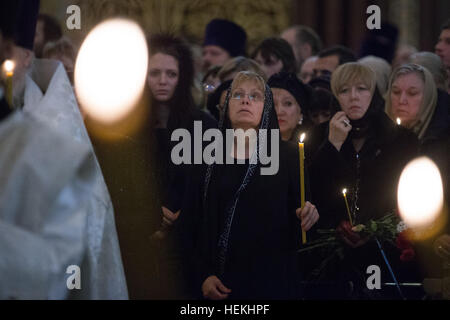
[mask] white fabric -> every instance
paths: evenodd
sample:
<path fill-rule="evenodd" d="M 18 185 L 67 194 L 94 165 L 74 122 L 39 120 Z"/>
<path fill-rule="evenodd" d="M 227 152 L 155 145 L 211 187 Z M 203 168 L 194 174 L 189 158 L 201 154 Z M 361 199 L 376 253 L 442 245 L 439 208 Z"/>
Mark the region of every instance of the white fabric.
<path fill-rule="evenodd" d="M 86 146 L 76 143 L 70 138 L 48 129 L 47 126 L 17 112 L 0 122 L 0 299 L 65 299 L 69 294 L 66 284 L 68 266 L 81 264 L 85 251 L 86 240 L 87 202 L 95 181 L 95 163 L 93 155 Z"/>
<path fill-rule="evenodd" d="M 128 299 L 127 289 L 115 224 L 113 207 L 98 161 L 95 160 L 96 167 L 95 186 L 89 201 L 88 213 L 87 234 L 88 245 L 86 258 L 81 269 L 82 277 L 85 286 L 72 298 L 91 299 Z M 73 89 L 62 64 L 54 60 L 44 60 L 36 59 L 26 81 L 23 112 L 32 114 L 53 128 L 71 136 L 76 140 L 86 145 L 94 152 L 76 101 Z"/>

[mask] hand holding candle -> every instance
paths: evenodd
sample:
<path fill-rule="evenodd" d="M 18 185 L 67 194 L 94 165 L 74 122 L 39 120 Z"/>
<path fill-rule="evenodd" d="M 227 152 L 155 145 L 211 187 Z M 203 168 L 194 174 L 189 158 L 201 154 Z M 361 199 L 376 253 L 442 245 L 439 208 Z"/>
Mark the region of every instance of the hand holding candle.
<path fill-rule="evenodd" d="M 300 137 L 299 144 L 299 148 L 300 168 L 300 182 L 301 202 L 301 207 L 302 209 L 305 205 L 305 190 L 304 171 L 304 160 L 305 156 L 304 151 L 304 144 L 303 142 L 305 137 L 305 133 L 302 133 Z M 302 244 L 306 244 L 306 232 L 302 230 Z"/>

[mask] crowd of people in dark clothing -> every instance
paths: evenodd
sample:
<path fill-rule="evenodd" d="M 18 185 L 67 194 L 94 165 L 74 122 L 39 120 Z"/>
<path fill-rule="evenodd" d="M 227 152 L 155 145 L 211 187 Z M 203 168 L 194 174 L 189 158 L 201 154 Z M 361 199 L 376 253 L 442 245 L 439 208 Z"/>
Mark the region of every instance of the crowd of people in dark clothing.
<path fill-rule="evenodd" d="M 349 217 L 353 225 L 364 224 L 397 210 L 397 186 L 403 169 L 412 159 L 426 155 L 437 164 L 442 177 L 445 207 L 450 205 L 450 19 L 442 27 L 434 52 L 417 52 L 397 66 L 393 66 L 398 30 L 392 25 L 382 26 L 383 42 L 369 32 L 358 54 L 340 44 L 324 48 L 317 33 L 307 26 L 294 26 L 277 35 L 266 38 L 250 54 L 246 55 L 247 35 L 243 28 L 228 20 L 214 19 L 206 26 L 203 44 L 202 70 L 196 70 L 190 44 L 180 37 L 169 34 L 152 34 L 147 37 L 149 59 L 146 89 L 149 96 L 149 113 L 145 125 L 125 138 L 104 140 L 91 134 L 90 139 L 111 199 L 128 294 L 130 299 L 395 299 L 400 297 L 391 292 L 367 290 L 365 279 L 350 273 L 350 269 L 365 275 L 368 265 L 381 266 L 383 282 L 392 282 L 391 275 L 376 242 L 364 240 L 355 229 L 348 228 Z M 218 129 L 225 138 L 227 130 L 278 131 L 276 138 L 257 136 L 255 149 L 247 142 L 242 153 L 234 143 L 230 150 L 223 144 L 222 152 L 238 163 L 175 164 L 172 157 L 174 130 L 183 129 L 195 136 L 195 122 L 201 122 L 202 135 L 209 129 Z M 384 249 L 400 282 L 422 282 L 424 278 L 443 277 L 442 265 L 450 261 L 450 222 L 425 242 L 417 243 L 416 259 L 401 261 L 396 247 L 385 245 Z M 320 229 L 336 229 L 338 239 L 345 245 L 346 262 L 334 262 L 334 270 L 315 283 L 307 282 L 314 266 L 319 265 L 325 258 L 318 254 L 301 255 L 297 251 L 303 247 L 302 232 L 311 241 L 318 238 Z M 40 16 L 34 45 L 36 57 L 65 58 L 64 65 L 70 80 L 75 56 L 67 42 L 56 31 L 49 46 L 43 40 L 53 25 L 51 18 Z M 278 153 L 278 171 L 272 175 L 262 175 L 262 149 Z M 299 136 L 305 132 L 305 184 L 300 183 Z M 342 188 L 347 188 L 348 210 L 342 196 Z M 300 201 L 302 192 L 306 198 L 305 204 Z M 202 152 L 207 148 L 203 141 Z"/>

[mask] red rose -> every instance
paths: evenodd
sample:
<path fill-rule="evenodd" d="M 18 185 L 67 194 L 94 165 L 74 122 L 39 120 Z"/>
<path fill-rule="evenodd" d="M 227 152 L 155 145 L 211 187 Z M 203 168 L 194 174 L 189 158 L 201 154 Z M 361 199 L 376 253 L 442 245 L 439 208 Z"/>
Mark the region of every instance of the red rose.
<path fill-rule="evenodd" d="M 363 238 L 359 233 L 353 231 L 351 223 L 349 221 L 343 220 L 339 225 L 336 230 L 341 239 L 345 242 L 350 246 L 354 248 L 364 245 L 368 240 L 368 236 Z"/>
<path fill-rule="evenodd" d="M 412 247 L 410 248 L 404 249 L 401 254 L 400 259 L 403 262 L 407 262 L 413 260 L 415 256 L 415 252 Z"/>
<path fill-rule="evenodd" d="M 396 239 L 396 246 L 401 250 L 409 249 L 412 248 L 412 244 L 411 243 L 407 238 L 404 231 L 400 233 L 399 233 Z"/>

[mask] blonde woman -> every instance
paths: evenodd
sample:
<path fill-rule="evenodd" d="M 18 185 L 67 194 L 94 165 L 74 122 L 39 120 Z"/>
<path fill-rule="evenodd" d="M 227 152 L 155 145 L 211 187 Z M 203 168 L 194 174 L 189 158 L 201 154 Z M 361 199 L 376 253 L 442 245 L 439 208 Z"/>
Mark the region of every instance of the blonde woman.
<path fill-rule="evenodd" d="M 346 187 L 351 219 L 354 225 L 367 223 L 371 219 L 377 219 L 397 208 L 396 199 L 396 188 L 402 169 L 417 153 L 417 140 L 411 132 L 394 124 L 384 112 L 384 102 L 376 88 L 376 76 L 371 69 L 359 63 L 347 63 L 337 68 L 333 73 L 331 81 L 332 91 L 339 104 L 340 110 L 330 120 L 328 137 L 319 149 L 311 165 L 311 183 L 313 196 L 321 215 L 321 225 L 338 229 L 342 239 L 348 246 L 349 253 L 346 267 L 336 265 L 336 280 L 341 286 L 351 281 L 354 285 L 354 292 L 336 292 L 335 298 L 368 298 L 365 294 L 365 279 L 347 271 L 356 269 L 363 275 L 368 265 L 375 264 L 381 267 L 384 276 L 390 277 L 376 245 L 368 241 L 352 230 L 341 191 Z"/>
<path fill-rule="evenodd" d="M 439 168 L 443 179 L 445 200 L 446 199 L 447 207 L 450 203 L 449 187 L 450 185 L 450 138 L 449 99 L 447 94 L 443 92 L 439 95 L 432 75 L 425 67 L 415 64 L 407 64 L 399 67 L 393 72 L 389 84 L 386 103 L 386 112 L 392 119 L 401 118 L 401 124 L 411 130 L 418 136 L 420 143 L 420 153 L 429 157 L 435 161 Z M 446 259 L 450 259 L 450 227 L 448 224 L 445 229 L 444 234 L 436 238 L 434 247 L 436 254 Z"/>
<path fill-rule="evenodd" d="M 241 154 L 236 150 L 231 149 L 231 158 L 242 160 L 242 163 L 210 165 L 201 188 L 201 195 L 197 209 L 192 210 L 193 214 L 203 212 L 197 224 L 201 225 L 199 242 L 200 252 L 198 269 L 203 297 L 211 300 L 236 299 L 272 299 L 293 298 L 298 271 L 296 259 L 296 249 L 301 242 L 301 229 L 308 231 L 317 221 L 319 217 L 317 209 L 308 201 L 301 210 L 299 199 L 300 190 L 299 181 L 298 148 L 280 140 L 279 135 L 277 139 L 258 139 L 259 150 L 267 148 L 274 153 L 279 151 L 279 167 L 277 173 L 270 175 L 261 174 L 262 165 L 259 153 L 247 146 Z M 219 129 L 267 130 L 269 135 L 273 131 L 278 131 L 278 124 L 270 88 L 265 83 L 262 77 L 252 72 L 238 72 L 233 82 L 224 106 L 224 120 Z"/>

